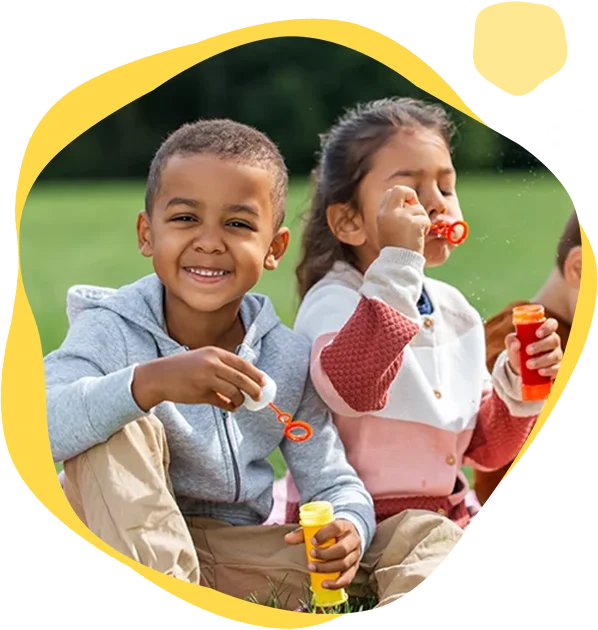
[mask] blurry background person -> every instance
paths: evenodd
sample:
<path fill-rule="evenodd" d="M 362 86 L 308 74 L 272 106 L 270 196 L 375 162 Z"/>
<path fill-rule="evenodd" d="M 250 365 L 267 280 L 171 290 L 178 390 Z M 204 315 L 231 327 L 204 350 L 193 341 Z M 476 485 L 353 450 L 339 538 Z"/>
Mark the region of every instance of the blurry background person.
<path fill-rule="evenodd" d="M 512 321 L 512 309 L 517 306 L 532 303 L 544 305 L 546 316 L 554 318 L 559 322 L 558 333 L 561 339 L 563 349 L 565 349 L 571 329 L 580 287 L 582 258 L 580 229 L 576 213 L 573 211 L 559 240 L 554 265 L 547 279 L 537 294 L 528 302 L 522 301 L 512 302 L 486 323 L 487 365 L 489 371 L 491 372 L 495 362 L 504 347 L 505 336 L 515 331 Z M 488 472 L 474 470 L 474 491 L 481 506 L 485 503 L 509 469 L 512 463 L 499 470 Z"/>

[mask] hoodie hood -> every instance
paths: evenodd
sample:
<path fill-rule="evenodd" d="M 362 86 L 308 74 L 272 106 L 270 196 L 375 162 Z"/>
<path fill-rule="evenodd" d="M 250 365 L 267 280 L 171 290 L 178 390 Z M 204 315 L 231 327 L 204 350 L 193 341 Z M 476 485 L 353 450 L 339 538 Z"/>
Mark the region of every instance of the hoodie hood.
<path fill-rule="evenodd" d="M 119 289 L 90 285 L 75 285 L 67 291 L 67 314 L 70 327 L 83 311 L 100 308 L 114 312 L 132 324 L 149 332 L 156 339 L 161 355 L 166 356 L 188 349 L 179 344 L 168 335 L 164 314 L 164 286 L 155 273 Z M 281 323 L 268 297 L 258 294 L 246 294 L 240 308 L 240 314 L 246 333 L 243 341 L 237 350 L 238 355 L 253 363 L 259 354 L 262 339 L 273 329 Z"/>

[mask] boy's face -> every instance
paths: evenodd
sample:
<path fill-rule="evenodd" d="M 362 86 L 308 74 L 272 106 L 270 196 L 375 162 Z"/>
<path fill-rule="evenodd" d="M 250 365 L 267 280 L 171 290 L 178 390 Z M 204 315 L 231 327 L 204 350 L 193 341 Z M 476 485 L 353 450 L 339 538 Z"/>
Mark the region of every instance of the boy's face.
<path fill-rule="evenodd" d="M 215 312 L 231 304 L 239 305 L 245 294 L 253 288 L 260 278 L 263 269 L 275 269 L 288 244 L 288 230 L 284 227 L 275 232 L 275 216 L 271 198 L 272 176 L 267 170 L 221 159 L 209 153 L 190 156 L 174 156 L 169 159 L 162 173 L 160 187 L 154 202 L 151 217 L 144 212 L 140 213 L 138 221 L 139 246 L 143 256 L 152 257 L 155 272 L 165 286 L 171 300 L 177 301 L 197 312 Z"/>

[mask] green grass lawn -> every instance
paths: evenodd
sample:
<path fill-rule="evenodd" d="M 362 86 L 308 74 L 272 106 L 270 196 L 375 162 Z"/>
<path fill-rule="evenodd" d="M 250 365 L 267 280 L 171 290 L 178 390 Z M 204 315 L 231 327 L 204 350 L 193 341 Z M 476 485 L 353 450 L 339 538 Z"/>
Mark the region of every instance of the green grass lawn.
<path fill-rule="evenodd" d="M 135 224 L 136 214 L 143 204 L 144 182 L 60 183 L 41 183 L 34 186 L 27 200 L 21 223 L 20 253 L 24 286 L 37 323 L 44 355 L 59 346 L 66 332 L 65 298 L 67 289 L 74 284 L 94 284 L 117 287 L 151 272 L 151 263 L 137 252 Z M 508 173 L 483 176 L 461 176 L 458 187 L 462 208 L 471 230 L 468 242 L 456 251 L 445 266 L 430 272 L 430 276 L 450 282 L 460 289 L 484 317 L 489 317 L 511 300 L 531 298 L 544 280 L 553 263 L 557 241 L 572 208 L 572 203 L 562 185 L 548 172 L 536 173 Z M 294 181 L 290 191 L 286 223 L 292 230 L 291 246 L 278 271 L 265 273 L 256 290 L 270 296 L 283 322 L 291 327 L 298 304 L 294 278 L 294 268 L 298 258 L 302 212 L 308 207 L 309 189 L 304 181 Z M 278 475 L 282 473 L 284 465 L 278 456 L 272 460 Z"/>

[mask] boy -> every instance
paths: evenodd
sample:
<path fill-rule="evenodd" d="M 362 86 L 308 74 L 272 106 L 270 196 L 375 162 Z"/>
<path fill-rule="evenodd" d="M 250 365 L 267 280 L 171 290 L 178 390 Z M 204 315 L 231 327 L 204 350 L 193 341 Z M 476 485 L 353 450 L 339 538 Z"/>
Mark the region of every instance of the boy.
<path fill-rule="evenodd" d="M 119 290 L 77 286 L 69 291 L 68 308 L 71 327 L 62 346 L 45 359 L 49 432 L 54 459 L 65 460 L 65 490 L 74 510 L 93 532 L 121 552 L 156 570 L 195 583 L 201 583 L 239 598 L 255 594 L 260 602 L 269 595 L 269 579 L 290 589 L 286 605 L 294 609 L 303 595 L 308 570 L 301 529 L 262 526 L 272 507 L 273 472 L 266 458 L 279 446 L 299 488 L 302 502 L 325 499 L 334 505 L 336 520 L 317 534 L 318 545 L 336 537 L 334 546 L 316 550 L 320 572 L 341 572 L 329 588 L 364 587 L 373 573 L 381 605 L 404 595 L 426 577 L 453 547 L 461 531 L 436 515 L 416 512 L 380 530 L 370 548 L 375 528 L 372 500 L 348 463 L 328 413 L 308 378 L 309 343 L 282 326 L 267 297 L 248 293 L 258 281 L 263 269 L 275 270 L 287 247 L 290 233 L 282 226 L 287 189 L 287 171 L 277 147 L 260 132 L 230 120 L 211 120 L 182 126 L 162 144 L 152 162 L 147 182 L 145 208 L 136 221 L 140 253 L 152 259 L 155 273 Z M 258 401 L 263 383 L 261 369 L 279 385 L 276 401 L 282 410 L 310 423 L 314 434 L 308 442 L 294 443 L 284 438 L 282 426 L 268 408 L 254 414 L 242 406 L 246 394 Z"/>
<path fill-rule="evenodd" d="M 570 332 L 580 287 L 582 254 L 581 249 L 581 234 L 576 214 L 573 210 L 559 241 L 555 264 L 546 282 L 531 302 L 544 305 L 546 316 L 556 319 L 559 324 L 558 331 L 564 351 Z M 508 305 L 486 324 L 487 360 L 488 369 L 492 371 L 495 363 L 504 346 L 506 336 L 514 334 L 514 327 L 512 323 L 512 308 L 528 302 L 518 301 Z M 512 462 L 503 468 L 490 472 L 474 471 L 474 490 L 480 505 L 483 505 L 494 491 L 512 464 Z"/>

